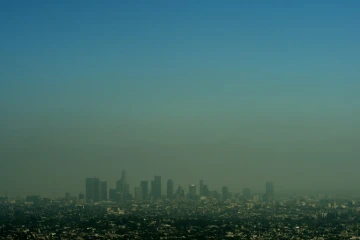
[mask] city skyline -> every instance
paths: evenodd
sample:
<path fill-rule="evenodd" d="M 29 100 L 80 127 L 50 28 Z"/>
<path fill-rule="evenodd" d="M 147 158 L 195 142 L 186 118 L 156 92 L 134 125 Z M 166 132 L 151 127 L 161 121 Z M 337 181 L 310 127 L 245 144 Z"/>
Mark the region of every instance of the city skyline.
<path fill-rule="evenodd" d="M 96 176 L 112 185 L 121 175 L 120 169 L 125 168 L 133 174 L 126 179 L 132 185 L 143 178 L 149 180 L 156 175 L 182 183 L 184 189 L 202 179 L 210 186 L 222 188 L 215 183 L 221 182 L 233 189 L 247 187 L 261 189 L 264 182 L 270 179 L 277 183 L 277 189 L 340 190 L 357 190 L 360 149 L 360 115 L 359 78 L 360 32 L 359 1 L 350 0 L 345 3 L 338 1 L 281 1 L 274 3 L 267 1 L 205 1 L 154 2 L 110 1 L 106 3 L 98 1 L 30 1 L 21 0 L 0 2 L 0 120 L 0 194 L 7 192 L 12 194 L 41 193 L 58 194 L 82 191 L 83 179 L 89 176 Z"/>
<path fill-rule="evenodd" d="M 98 186 L 102 184 L 106 187 L 107 192 L 105 193 L 108 199 L 112 190 L 123 191 L 125 190 L 119 190 L 119 182 L 122 182 L 124 178 L 126 183 L 124 186 L 126 193 L 131 195 L 131 199 L 135 198 L 135 188 L 142 187 L 142 184 L 146 184 L 147 191 L 147 195 L 151 197 L 151 184 L 154 180 L 154 177 L 160 177 L 161 193 L 157 196 L 165 197 L 167 196 L 168 186 L 167 188 L 168 181 L 171 181 L 173 185 L 173 194 L 175 194 L 178 187 L 184 188 L 186 195 L 189 191 L 188 190 L 191 185 L 195 185 L 197 195 L 201 196 L 202 185 L 207 193 L 210 190 L 215 191 L 222 195 L 225 186 L 228 192 L 244 195 L 249 194 L 261 194 L 265 195 L 272 191 L 268 189 L 274 188 L 274 182 L 266 179 L 261 185 L 253 187 L 255 185 L 245 183 L 237 184 L 232 183 L 228 184 L 224 184 L 220 182 L 213 182 L 206 180 L 207 181 L 202 180 L 185 182 L 174 182 L 172 178 L 161 179 L 163 178 L 159 175 L 155 175 L 146 180 L 143 177 L 129 182 L 124 177 L 127 172 L 128 171 L 122 170 L 120 176 L 114 181 L 108 181 L 106 177 L 102 178 L 95 176 L 86 177 L 85 180 L 92 179 L 99 181 Z M 285 187 L 281 183 L 276 185 L 276 191 L 279 196 L 288 196 L 296 194 L 323 194 L 321 193 L 330 194 L 334 194 L 360 196 L 360 189 L 356 188 L 351 189 L 343 188 L 344 189 L 328 188 L 317 189 L 311 188 L 299 188 Z M 36 195 L 50 197 L 62 197 L 66 192 L 73 195 L 84 194 L 85 196 L 86 190 L 86 184 L 80 184 L 83 186 L 79 189 L 74 191 L 69 191 L 65 190 L 60 192 L 40 192 L 40 191 L 16 193 L 9 191 L 4 191 L 0 196 L 24 197 L 30 195 Z M 141 196 L 146 196 L 143 191 Z M 100 188 L 99 191 L 103 191 L 104 188 Z M 211 190 L 209 187 L 209 182 L 210 182 Z M 272 183 L 272 187 L 268 185 Z"/>
<path fill-rule="evenodd" d="M 289 1 L 285 0 L 172 1 L 86 0 L 4 0 L 0 5 L 0 238 L 15 239 L 249 239 L 257 240 L 272 239 L 360 239 L 360 188 L 358 184 L 360 164 L 360 46 L 360 0 L 316 0 Z"/>

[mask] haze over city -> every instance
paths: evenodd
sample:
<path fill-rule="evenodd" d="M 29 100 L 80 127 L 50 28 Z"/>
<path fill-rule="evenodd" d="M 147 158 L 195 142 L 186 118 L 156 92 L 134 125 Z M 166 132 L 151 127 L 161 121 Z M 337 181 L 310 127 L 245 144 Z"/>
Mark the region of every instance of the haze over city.
<path fill-rule="evenodd" d="M 0 194 L 21 195 L 31 194 L 64 195 L 66 191 L 76 194 L 85 191 L 85 177 L 98 177 L 107 181 L 109 187 L 114 188 L 122 170 L 126 170 L 131 189 L 142 180 L 151 180 L 156 174 L 162 177 L 164 186 L 168 178 L 185 187 L 203 180 L 214 190 L 228 185 L 231 192 L 241 192 L 245 186 L 259 192 L 265 192 L 265 181 L 274 181 L 277 192 L 288 190 L 329 191 L 359 191 L 358 181 L 360 130 L 359 64 L 360 20 L 358 13 L 360 1 L 326 1 L 326 4 L 312 1 L 255 1 L 177 1 L 100 1 L 3 1 L 0 8 Z"/>

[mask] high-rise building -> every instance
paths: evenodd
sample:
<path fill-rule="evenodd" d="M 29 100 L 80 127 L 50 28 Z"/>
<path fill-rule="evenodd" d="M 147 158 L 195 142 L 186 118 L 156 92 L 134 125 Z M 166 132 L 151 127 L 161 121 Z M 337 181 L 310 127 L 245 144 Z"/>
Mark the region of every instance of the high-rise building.
<path fill-rule="evenodd" d="M 123 201 L 123 194 L 119 192 L 115 189 L 110 189 L 109 192 L 109 199 L 116 202 L 120 202 Z"/>
<path fill-rule="evenodd" d="M 102 201 L 106 201 L 108 199 L 108 195 L 107 182 L 105 181 L 101 181 L 100 184 L 100 196 L 101 194 L 100 199 Z"/>
<path fill-rule="evenodd" d="M 96 202 L 100 201 L 100 179 L 98 178 L 87 178 L 86 181 L 86 201 L 89 202 Z"/>
<path fill-rule="evenodd" d="M 116 184 L 116 190 L 119 192 L 123 193 L 124 191 L 124 184 L 123 179 L 122 181 L 121 179 L 117 181 Z"/>
<path fill-rule="evenodd" d="M 175 194 L 175 199 L 179 201 L 180 201 L 185 199 L 185 194 L 184 189 L 180 186 L 178 186 L 178 187 Z"/>
<path fill-rule="evenodd" d="M 222 198 L 224 202 L 226 200 L 229 199 L 229 191 L 227 186 L 223 186 L 222 189 Z"/>
<path fill-rule="evenodd" d="M 130 188 L 128 182 L 127 184 L 126 175 L 126 171 L 124 170 L 123 169 L 121 179 L 117 181 L 116 186 L 116 191 L 121 194 L 122 194 L 124 200 L 129 200 L 131 199 Z"/>
<path fill-rule="evenodd" d="M 188 192 L 189 199 L 196 199 L 197 195 L 196 194 L 196 185 L 192 184 L 190 185 L 189 186 L 189 194 Z"/>
<path fill-rule="evenodd" d="M 167 182 L 167 197 L 168 199 L 172 199 L 173 197 L 174 191 L 174 187 L 173 182 L 170 178 Z"/>
<path fill-rule="evenodd" d="M 203 190 L 204 184 L 203 185 L 203 180 L 200 180 L 199 183 L 199 193 L 200 197 L 203 196 L 204 196 Z"/>
<path fill-rule="evenodd" d="M 149 193 L 148 185 L 148 181 L 142 181 L 140 182 L 140 186 L 142 189 L 142 196 L 143 200 L 147 200 L 148 198 L 148 191 Z"/>
<path fill-rule="evenodd" d="M 151 190 L 152 196 L 155 198 L 153 199 L 161 198 L 161 176 L 155 176 L 153 181 L 151 183 Z"/>
<path fill-rule="evenodd" d="M 200 187 L 199 192 L 200 196 L 204 196 L 208 197 L 209 195 L 209 190 L 207 185 L 205 184 L 204 184 L 203 180 L 200 180 L 200 185 L 199 183 Z"/>
<path fill-rule="evenodd" d="M 143 201 L 142 192 L 142 188 L 140 187 L 135 187 L 134 192 L 135 197 L 135 201 L 139 202 L 142 201 Z"/>
<path fill-rule="evenodd" d="M 274 199 L 274 186 L 273 182 L 269 181 L 267 182 L 266 183 L 266 189 L 265 200 L 268 201 L 273 201 Z"/>

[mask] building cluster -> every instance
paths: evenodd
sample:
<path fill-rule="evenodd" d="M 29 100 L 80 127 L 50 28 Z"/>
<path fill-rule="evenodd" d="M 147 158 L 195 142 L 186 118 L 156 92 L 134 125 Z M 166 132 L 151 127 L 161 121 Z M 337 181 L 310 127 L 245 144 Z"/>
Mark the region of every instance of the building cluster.
<path fill-rule="evenodd" d="M 116 188 L 107 190 L 107 182 L 102 181 L 98 178 L 86 178 L 85 183 L 85 194 L 80 194 L 75 197 L 68 193 L 63 197 L 57 199 L 43 198 L 38 195 L 30 195 L 25 198 L 10 198 L 5 196 L 0 198 L 0 239 L 146 239 L 285 239 L 360 239 L 360 198 L 346 198 L 332 197 L 320 194 L 316 195 L 294 196 L 286 198 L 275 197 L 274 183 L 266 181 L 264 194 L 252 193 L 250 188 L 244 188 L 242 193 L 230 193 L 228 186 L 223 186 L 220 192 L 212 190 L 200 179 L 199 188 L 194 184 L 190 184 L 186 190 L 179 186 L 175 188 L 174 183 L 170 178 L 166 182 L 166 194 L 162 193 L 162 181 L 160 176 L 155 176 L 151 182 L 143 181 L 130 192 L 130 187 L 124 170 L 121 177 L 116 183 Z"/>
<path fill-rule="evenodd" d="M 109 189 L 109 194 L 108 196 L 107 182 L 102 181 L 98 178 L 86 178 L 86 203 L 94 203 L 109 200 L 115 202 L 122 202 L 135 200 L 136 202 L 152 200 L 158 200 L 164 198 L 171 200 L 197 200 L 203 197 L 210 197 L 220 199 L 225 201 L 231 198 L 232 196 L 227 186 L 223 186 L 220 193 L 215 190 L 210 191 L 208 185 L 204 184 L 203 180 L 199 180 L 199 191 L 197 191 L 197 186 L 191 183 L 188 187 L 187 194 L 185 194 L 185 190 L 180 184 L 176 189 L 172 179 L 168 179 L 166 183 L 166 194 L 162 194 L 162 180 L 161 176 L 154 176 L 154 179 L 150 183 L 150 189 L 149 186 L 149 181 L 144 180 L 140 181 L 140 185 L 135 187 L 132 195 L 129 184 L 126 177 L 126 173 L 123 169 L 121 178 L 116 183 L 116 188 Z M 250 188 L 244 188 L 242 196 L 247 199 L 253 198 L 256 201 L 265 201 L 270 202 L 274 200 L 274 184 L 270 181 L 266 183 L 266 190 L 265 194 L 252 194 Z M 241 196 L 238 193 L 237 196 Z"/>

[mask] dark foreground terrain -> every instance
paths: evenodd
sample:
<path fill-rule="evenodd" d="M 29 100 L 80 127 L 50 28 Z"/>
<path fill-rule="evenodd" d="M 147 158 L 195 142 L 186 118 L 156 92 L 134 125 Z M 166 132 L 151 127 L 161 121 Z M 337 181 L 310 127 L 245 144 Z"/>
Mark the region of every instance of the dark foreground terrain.
<path fill-rule="evenodd" d="M 223 203 L 210 199 L 178 202 L 172 201 L 113 203 L 107 202 L 94 205 L 78 205 L 55 201 L 45 204 L 13 203 L 4 203 L 0 205 L 0 239 L 359 239 L 360 219 L 360 209 L 354 201 L 342 200 L 307 198 L 295 198 L 271 203 L 256 203 L 252 201 L 229 201 Z"/>

